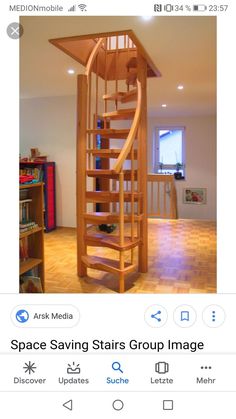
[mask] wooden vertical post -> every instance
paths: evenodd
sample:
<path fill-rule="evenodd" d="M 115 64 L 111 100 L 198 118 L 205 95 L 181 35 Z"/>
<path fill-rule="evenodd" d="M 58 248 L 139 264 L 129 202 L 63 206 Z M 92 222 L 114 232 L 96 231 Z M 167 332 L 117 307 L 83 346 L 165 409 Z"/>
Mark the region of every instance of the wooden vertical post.
<path fill-rule="evenodd" d="M 118 70 L 119 62 L 118 64 L 119 53 L 118 48 L 119 50 L 119 39 L 117 35 L 116 38 L 116 45 L 115 62 L 115 93 L 117 98 L 118 88 Z M 115 103 L 116 111 L 118 108 L 118 101 L 116 98 Z"/>
<path fill-rule="evenodd" d="M 161 203 L 160 196 L 160 184 L 162 183 L 158 181 L 157 184 L 157 215 L 160 216 L 161 216 L 161 208 L 160 201 Z"/>
<path fill-rule="evenodd" d="M 119 233 L 120 237 L 120 247 L 124 246 L 124 176 L 123 167 L 122 170 L 119 175 L 119 225 L 120 229 Z M 120 254 L 120 265 L 119 282 L 119 292 L 122 293 L 124 292 L 124 281 L 125 277 L 124 276 L 124 268 L 125 264 L 124 259 L 124 251 L 123 249 L 119 252 Z"/>
<path fill-rule="evenodd" d="M 99 180 L 100 190 L 105 191 L 109 191 L 110 189 L 110 179 L 106 178 L 100 178 Z M 105 158 L 101 158 L 101 169 L 109 170 L 110 166 L 110 159 Z M 101 149 L 109 149 L 110 147 L 110 140 L 107 138 L 101 138 Z M 100 211 L 103 212 L 109 212 L 110 210 L 110 203 L 106 202 L 102 203 L 100 203 Z M 109 128 L 110 124 L 109 122 L 106 122 L 106 127 Z"/>
<path fill-rule="evenodd" d="M 139 246 L 139 271 L 145 273 L 148 269 L 148 242 L 147 219 L 147 64 L 145 60 L 142 55 L 138 52 L 137 56 L 138 72 L 137 77 L 141 84 L 142 93 L 141 98 L 142 96 L 141 109 L 142 109 L 139 126 L 138 133 L 138 154 L 139 176 L 139 190 L 143 194 L 141 210 L 143 214 L 143 219 L 140 225 L 141 244 Z"/>
<path fill-rule="evenodd" d="M 84 238 L 86 227 L 83 214 L 86 212 L 86 159 L 87 137 L 86 133 L 87 125 L 87 88 L 88 88 L 86 75 L 78 75 L 77 84 L 77 136 L 76 159 L 76 196 L 77 218 L 77 272 L 79 276 L 86 276 L 87 270 L 81 259 L 84 254 L 85 256 L 87 251 Z"/>
<path fill-rule="evenodd" d="M 88 110 L 87 125 L 88 129 L 91 129 L 91 120 L 92 110 L 91 112 L 92 106 L 92 102 L 91 97 L 92 99 L 92 74 L 90 73 L 88 77 Z M 89 132 L 88 137 L 88 147 L 86 147 L 90 150 L 92 147 L 91 135 Z M 88 168 L 91 169 L 91 165 L 92 155 L 90 154 L 88 154 Z"/>
<path fill-rule="evenodd" d="M 153 200 L 154 196 L 153 186 L 154 182 L 151 181 L 151 206 L 150 213 L 153 214 L 154 212 Z"/>
<path fill-rule="evenodd" d="M 124 176 L 123 167 L 122 170 L 119 175 L 119 225 L 120 229 L 119 233 L 120 237 L 120 246 L 122 247 L 124 244 Z"/>
<path fill-rule="evenodd" d="M 134 208 L 134 145 L 132 145 L 131 152 L 130 151 L 131 155 L 131 239 L 133 242 L 134 238 L 134 229 L 135 225 Z M 131 264 L 134 264 L 134 250 L 132 247 L 131 252 Z"/>
<path fill-rule="evenodd" d="M 165 181 L 163 182 L 163 186 L 164 198 L 163 196 L 164 204 L 164 218 L 167 218 L 167 205 L 166 198 L 167 182 Z"/>
<path fill-rule="evenodd" d="M 108 88 L 107 79 L 107 75 L 108 77 L 107 70 L 107 56 L 108 42 L 110 42 L 110 38 L 106 38 L 105 43 L 105 72 L 104 89 L 104 93 L 106 96 L 107 92 L 107 86 Z M 107 100 L 104 100 L 104 111 L 106 114 L 107 110 Z M 105 117 L 104 124 L 104 129 L 108 128 L 107 127 L 107 120 Z"/>

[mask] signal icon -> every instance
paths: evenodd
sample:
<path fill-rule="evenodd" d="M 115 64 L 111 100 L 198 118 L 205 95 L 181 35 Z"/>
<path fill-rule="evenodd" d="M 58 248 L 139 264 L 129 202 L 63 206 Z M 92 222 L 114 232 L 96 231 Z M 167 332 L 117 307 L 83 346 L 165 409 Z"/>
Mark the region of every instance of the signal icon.
<path fill-rule="evenodd" d="M 83 4 L 79 4 L 78 6 L 82 12 L 87 11 L 87 8 L 86 10 L 87 5 Z"/>
<path fill-rule="evenodd" d="M 75 12 L 76 10 L 76 5 L 74 5 L 68 9 L 68 12 Z"/>

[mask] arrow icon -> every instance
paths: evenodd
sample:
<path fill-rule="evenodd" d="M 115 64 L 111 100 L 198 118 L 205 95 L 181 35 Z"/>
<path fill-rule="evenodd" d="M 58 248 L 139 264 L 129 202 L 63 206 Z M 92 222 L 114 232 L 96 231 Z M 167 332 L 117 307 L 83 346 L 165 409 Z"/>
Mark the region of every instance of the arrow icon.
<path fill-rule="evenodd" d="M 64 407 L 69 410 L 72 411 L 73 407 L 73 401 L 71 400 L 67 401 L 63 404 L 63 408 Z"/>

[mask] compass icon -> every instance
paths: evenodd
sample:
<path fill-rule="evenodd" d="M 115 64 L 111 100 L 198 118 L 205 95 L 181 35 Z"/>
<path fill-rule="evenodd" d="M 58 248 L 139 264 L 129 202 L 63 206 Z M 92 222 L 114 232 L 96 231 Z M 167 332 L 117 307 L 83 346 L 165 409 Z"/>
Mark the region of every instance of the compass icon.
<path fill-rule="evenodd" d="M 30 360 L 29 362 L 24 364 L 25 366 L 23 368 L 25 371 L 25 373 L 32 374 L 30 373 L 35 373 L 35 371 L 37 368 L 35 365 L 35 363 L 32 363 Z"/>

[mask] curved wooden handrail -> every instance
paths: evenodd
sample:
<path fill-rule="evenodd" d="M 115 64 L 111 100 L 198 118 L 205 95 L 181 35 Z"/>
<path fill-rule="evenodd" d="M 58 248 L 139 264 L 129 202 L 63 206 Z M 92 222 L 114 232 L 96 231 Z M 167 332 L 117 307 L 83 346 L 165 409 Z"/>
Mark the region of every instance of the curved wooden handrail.
<path fill-rule="evenodd" d="M 88 77 L 90 75 L 92 68 L 93 65 L 96 58 L 98 52 L 101 46 L 105 39 L 106 38 L 100 38 L 98 42 L 96 44 L 92 51 L 92 52 L 89 57 L 86 67 L 85 74 Z"/>
<path fill-rule="evenodd" d="M 130 131 L 122 149 L 118 158 L 113 168 L 113 169 L 116 173 L 120 173 L 121 170 L 125 160 L 126 160 L 134 142 L 138 127 L 141 113 L 141 84 L 137 79 L 137 105 L 133 121 L 131 126 Z"/>

